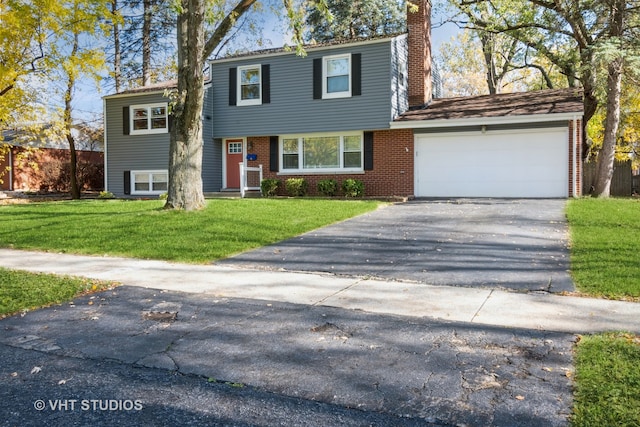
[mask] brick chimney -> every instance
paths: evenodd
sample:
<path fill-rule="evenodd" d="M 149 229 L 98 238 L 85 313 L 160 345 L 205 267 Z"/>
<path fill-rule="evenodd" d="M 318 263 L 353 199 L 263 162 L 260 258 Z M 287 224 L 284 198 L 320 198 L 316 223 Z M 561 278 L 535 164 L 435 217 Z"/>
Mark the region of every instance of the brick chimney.
<path fill-rule="evenodd" d="M 419 108 L 424 106 L 431 101 L 432 95 L 431 59 L 431 0 L 414 0 L 414 4 L 418 5 L 418 9 L 415 13 L 410 11 L 411 6 L 407 7 L 408 51 L 408 84 L 409 108 Z"/>

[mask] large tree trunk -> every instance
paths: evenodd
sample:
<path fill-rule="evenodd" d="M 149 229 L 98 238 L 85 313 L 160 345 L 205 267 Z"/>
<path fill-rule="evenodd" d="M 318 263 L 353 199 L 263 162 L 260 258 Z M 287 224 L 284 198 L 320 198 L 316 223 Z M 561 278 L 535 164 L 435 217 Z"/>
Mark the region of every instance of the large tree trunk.
<path fill-rule="evenodd" d="M 116 93 L 119 93 L 121 89 L 121 79 L 122 75 L 121 64 L 121 56 L 120 33 L 120 25 L 117 20 L 118 8 L 118 0 L 111 0 L 111 11 L 113 19 L 113 29 L 114 51 L 114 69 L 113 67 L 115 89 Z"/>
<path fill-rule="evenodd" d="M 170 151 L 168 196 L 165 208 L 172 209 L 195 210 L 202 209 L 205 205 L 201 178 L 202 162 L 202 113 L 204 93 L 204 54 L 205 39 L 204 34 L 204 19 L 205 9 L 204 0 L 182 0 L 182 11 L 178 16 L 178 87 L 176 99 L 173 104 L 173 124 L 170 135 Z"/>
<path fill-rule="evenodd" d="M 620 106 L 622 74 L 623 58 L 616 58 L 608 67 L 607 99 L 605 124 L 603 144 L 602 148 L 598 154 L 596 179 L 594 189 L 594 194 L 599 197 L 605 198 L 610 196 L 610 188 L 615 162 L 615 150 L 620 117 Z"/>
<path fill-rule="evenodd" d="M 142 81 L 143 86 L 147 86 L 151 84 L 150 67 L 151 69 L 151 39 L 152 9 L 151 11 L 152 4 L 152 0 L 143 0 L 143 18 L 142 41 Z"/>
<path fill-rule="evenodd" d="M 72 103 L 73 91 L 75 84 L 75 78 L 72 72 L 68 74 L 67 88 L 65 94 L 65 104 L 63 116 L 65 132 L 66 138 L 69 144 L 70 154 L 70 190 L 72 199 L 80 199 L 81 195 L 80 189 L 77 178 L 77 155 L 75 147 L 75 140 L 72 134 Z M 79 36 L 75 33 L 71 57 L 74 59 L 79 47 Z"/>
<path fill-rule="evenodd" d="M 615 159 L 615 150 L 620 119 L 620 109 L 621 87 L 624 59 L 622 55 L 609 62 L 608 69 L 606 114 L 603 145 L 598 155 L 596 178 L 594 189 L 594 194 L 599 197 L 605 198 L 610 196 L 610 187 L 613 174 Z M 610 37 L 615 38 L 622 36 L 624 27 L 624 12 L 626 4 L 626 0 L 614 0 L 612 7 L 612 14 L 610 22 Z"/>

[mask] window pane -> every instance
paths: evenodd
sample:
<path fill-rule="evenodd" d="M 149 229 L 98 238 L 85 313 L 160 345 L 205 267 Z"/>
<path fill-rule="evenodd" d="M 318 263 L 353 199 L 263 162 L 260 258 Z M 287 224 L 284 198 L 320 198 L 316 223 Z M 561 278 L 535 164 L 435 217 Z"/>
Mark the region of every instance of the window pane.
<path fill-rule="evenodd" d="M 237 142 L 239 143 L 229 143 L 228 146 L 228 153 L 231 154 L 235 154 L 242 153 L 243 151 L 243 146 L 242 148 L 243 143 L 241 142 Z"/>
<path fill-rule="evenodd" d="M 247 69 L 241 70 L 241 85 L 250 84 L 260 84 L 260 68 L 253 68 L 251 69 Z"/>
<path fill-rule="evenodd" d="M 339 151 L 340 137 L 315 137 L 313 138 L 307 138 L 303 139 L 303 159 L 305 169 L 328 168 L 339 168 Z"/>
<path fill-rule="evenodd" d="M 358 134 L 354 136 L 345 136 L 344 139 L 344 151 L 348 152 L 361 151 L 361 138 Z"/>
<path fill-rule="evenodd" d="M 146 119 L 148 116 L 148 110 L 145 108 L 141 109 L 136 109 L 132 110 L 134 111 L 133 115 L 134 119 L 142 119 L 142 118 Z"/>
<path fill-rule="evenodd" d="M 246 85 L 242 85 L 241 90 L 241 96 L 242 100 L 260 99 L 260 85 L 258 84 L 250 84 Z"/>
<path fill-rule="evenodd" d="M 283 169 L 298 169 L 299 167 L 299 158 L 298 154 L 283 154 Z"/>
<path fill-rule="evenodd" d="M 133 123 L 133 129 L 136 130 L 146 130 L 148 127 L 148 122 L 146 118 L 142 120 L 134 120 Z"/>
<path fill-rule="evenodd" d="M 333 59 L 327 60 L 327 76 L 332 77 L 330 76 L 334 76 L 349 75 L 349 62 L 348 58 L 340 58 L 338 59 Z"/>
<path fill-rule="evenodd" d="M 347 168 L 360 168 L 361 166 L 361 153 L 359 152 L 345 152 L 344 155 L 344 167 Z"/>
<path fill-rule="evenodd" d="M 134 174 L 134 180 L 135 184 L 134 185 L 135 191 L 149 191 L 149 174 L 145 173 L 141 174 Z"/>
<path fill-rule="evenodd" d="M 167 126 L 166 118 L 162 117 L 164 118 L 156 118 L 152 119 L 152 129 L 165 129 Z"/>
<path fill-rule="evenodd" d="M 152 118 L 153 117 L 164 117 L 166 113 L 165 108 L 163 107 L 155 107 L 151 109 Z"/>
<path fill-rule="evenodd" d="M 153 186 L 152 191 L 167 191 L 168 185 L 168 175 L 165 173 L 155 173 L 153 174 L 152 175 L 152 184 Z"/>
<path fill-rule="evenodd" d="M 298 139 L 284 139 L 283 142 L 283 152 L 286 154 L 297 154 L 298 152 Z"/>
<path fill-rule="evenodd" d="M 336 77 L 327 77 L 327 93 L 343 92 L 347 92 L 349 89 L 349 76 L 340 76 Z"/>

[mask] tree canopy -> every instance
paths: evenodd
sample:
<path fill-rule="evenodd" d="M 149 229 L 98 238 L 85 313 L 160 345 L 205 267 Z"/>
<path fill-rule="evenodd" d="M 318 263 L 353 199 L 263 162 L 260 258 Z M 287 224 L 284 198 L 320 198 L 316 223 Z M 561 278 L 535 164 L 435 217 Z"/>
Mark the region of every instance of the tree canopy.
<path fill-rule="evenodd" d="M 332 18 L 328 20 L 325 12 L 309 4 L 306 20 L 307 29 L 305 36 L 305 42 L 324 42 L 332 40 L 348 40 L 362 37 L 366 38 L 403 32 L 406 27 L 406 0 L 327 0 L 327 6 Z"/>

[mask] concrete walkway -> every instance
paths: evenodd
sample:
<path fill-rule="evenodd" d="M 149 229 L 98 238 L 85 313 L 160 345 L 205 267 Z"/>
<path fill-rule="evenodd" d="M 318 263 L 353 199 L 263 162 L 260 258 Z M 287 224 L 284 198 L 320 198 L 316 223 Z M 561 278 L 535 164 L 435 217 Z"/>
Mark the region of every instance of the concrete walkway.
<path fill-rule="evenodd" d="M 116 282 L 131 286 L 203 294 L 220 297 L 264 300 L 316 306 L 324 306 L 358 310 L 372 313 L 429 318 L 485 325 L 573 333 L 585 333 L 618 330 L 640 333 L 640 304 L 535 292 L 523 293 L 492 289 L 436 286 L 408 282 L 369 280 L 365 278 L 343 277 L 326 274 L 313 274 L 249 270 L 219 266 L 178 264 L 160 261 L 139 260 L 124 258 L 84 256 L 0 249 L 0 266 L 12 269 L 80 276 Z"/>

